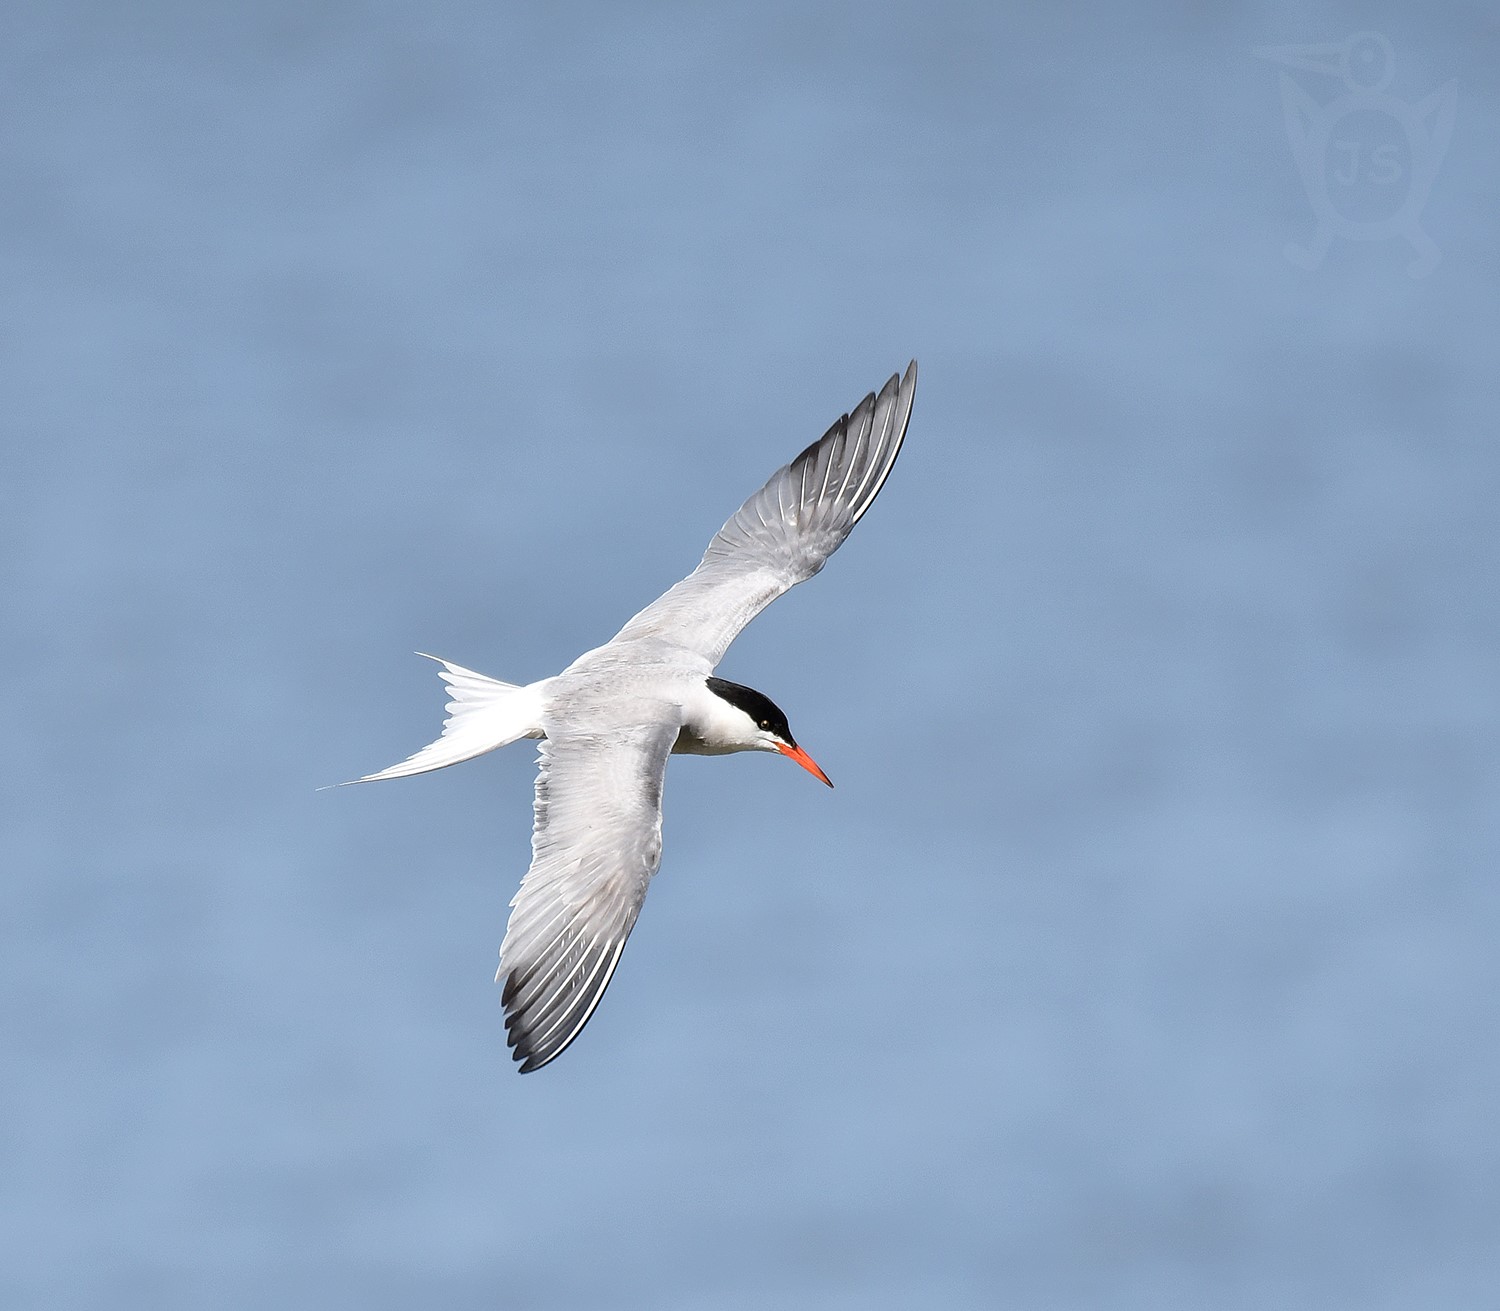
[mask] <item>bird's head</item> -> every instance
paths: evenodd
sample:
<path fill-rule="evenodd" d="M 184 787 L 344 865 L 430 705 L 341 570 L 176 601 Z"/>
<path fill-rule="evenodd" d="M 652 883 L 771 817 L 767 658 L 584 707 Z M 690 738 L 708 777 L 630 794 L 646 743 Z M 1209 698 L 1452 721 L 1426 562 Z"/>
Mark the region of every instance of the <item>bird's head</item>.
<path fill-rule="evenodd" d="M 724 731 L 736 750 L 775 751 L 791 759 L 829 786 L 834 786 L 824 772 L 794 740 L 785 713 L 763 694 L 753 689 L 711 676 L 707 681 L 708 689 L 729 708 L 724 718 Z"/>

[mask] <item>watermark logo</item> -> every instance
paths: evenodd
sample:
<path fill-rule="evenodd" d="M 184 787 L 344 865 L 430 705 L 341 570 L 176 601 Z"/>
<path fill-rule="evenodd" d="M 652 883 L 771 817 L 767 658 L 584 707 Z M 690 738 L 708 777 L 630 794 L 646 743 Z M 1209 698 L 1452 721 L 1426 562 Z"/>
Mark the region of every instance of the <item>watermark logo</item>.
<path fill-rule="evenodd" d="M 1284 250 L 1289 261 L 1309 271 L 1320 266 L 1335 238 L 1371 242 L 1403 237 L 1416 255 L 1406 269 L 1413 278 L 1425 276 L 1437 265 L 1441 252 L 1421 224 L 1421 215 L 1452 136 L 1457 98 L 1457 81 L 1451 81 L 1414 105 L 1388 93 L 1396 64 L 1391 43 L 1380 33 L 1361 32 L 1340 43 L 1256 48 L 1255 56 L 1342 82 L 1342 93 L 1322 104 L 1285 70 L 1280 75 L 1282 105 L 1290 144 L 1317 225 L 1307 245 L 1289 244 Z"/>

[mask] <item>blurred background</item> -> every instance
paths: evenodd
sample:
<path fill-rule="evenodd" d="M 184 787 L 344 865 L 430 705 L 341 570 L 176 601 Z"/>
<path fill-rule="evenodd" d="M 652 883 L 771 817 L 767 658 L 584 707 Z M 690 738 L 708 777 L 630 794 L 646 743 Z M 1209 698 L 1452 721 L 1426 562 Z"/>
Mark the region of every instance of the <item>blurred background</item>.
<path fill-rule="evenodd" d="M 7 1308 L 1444 1308 L 1500 1306 L 1500 936 L 1499 457 L 1500 26 L 1490 5 L 648 5 L 19 3 L 0 16 L 0 504 L 3 868 L 0 897 L 0 1298 Z M 437 735 L 444 696 L 419 649 L 519 682 L 554 673 L 692 567 L 715 528 L 773 470 L 915 354 L 923 369 L 908 446 L 880 501 L 826 572 L 767 611 L 720 668 L 774 697 L 838 790 L 768 757 L 675 760 L 668 774 L 665 862 L 605 1004 L 567 1056 L 535 1077 L 512 1072 L 492 972 L 509 901 L 530 857 L 531 744 L 419 780 L 325 793 L 314 788 L 388 765 Z"/>

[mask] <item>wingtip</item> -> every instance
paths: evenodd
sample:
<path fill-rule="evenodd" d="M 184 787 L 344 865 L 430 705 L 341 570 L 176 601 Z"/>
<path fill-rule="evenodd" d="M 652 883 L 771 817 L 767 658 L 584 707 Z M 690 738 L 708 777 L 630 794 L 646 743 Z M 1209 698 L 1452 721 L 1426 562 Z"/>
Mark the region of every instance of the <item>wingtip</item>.
<path fill-rule="evenodd" d="M 882 399 L 888 394 L 901 394 L 908 398 L 912 395 L 918 376 L 918 361 L 913 357 L 909 362 L 904 372 L 893 373 L 881 390 Z"/>
<path fill-rule="evenodd" d="M 543 1060 L 538 1060 L 534 1055 L 513 1051 L 512 1056 L 518 1066 L 517 1072 L 523 1075 L 535 1072 L 543 1068 L 560 1053 L 555 1053 Z"/>
<path fill-rule="evenodd" d="M 519 990 L 521 981 L 516 970 L 507 970 L 503 961 L 496 975 L 497 983 L 503 975 L 505 981 L 502 989 L 501 1004 L 505 1011 L 504 1020 L 507 1046 L 512 1060 L 519 1066 L 518 1073 L 527 1074 L 540 1069 L 561 1053 L 561 1048 L 540 1059 L 532 1042 L 532 1035 L 521 1026 L 519 1013 L 510 1007 Z"/>
<path fill-rule="evenodd" d="M 517 1063 L 519 1074 L 528 1074 L 544 1068 L 559 1056 L 568 1044 L 545 1053 L 540 1053 L 532 1046 L 530 1036 L 523 1032 L 518 1032 L 513 1026 L 515 1017 L 513 1015 L 506 1018 L 507 1042 L 512 1060 Z"/>

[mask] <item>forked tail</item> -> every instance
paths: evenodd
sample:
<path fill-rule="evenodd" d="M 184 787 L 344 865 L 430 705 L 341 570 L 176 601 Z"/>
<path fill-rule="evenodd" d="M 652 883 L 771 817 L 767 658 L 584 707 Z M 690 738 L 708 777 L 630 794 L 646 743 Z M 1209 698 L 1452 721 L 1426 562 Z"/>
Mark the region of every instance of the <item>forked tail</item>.
<path fill-rule="evenodd" d="M 439 675 L 454 698 L 446 705 L 447 717 L 440 738 L 398 764 L 350 782 L 356 783 L 412 776 L 465 761 L 518 740 L 544 736 L 541 724 L 542 707 L 541 682 L 524 686 L 505 683 L 424 653 L 418 653 L 440 664 Z"/>

